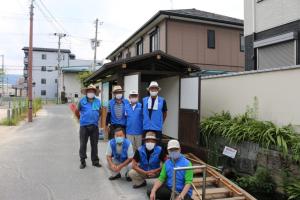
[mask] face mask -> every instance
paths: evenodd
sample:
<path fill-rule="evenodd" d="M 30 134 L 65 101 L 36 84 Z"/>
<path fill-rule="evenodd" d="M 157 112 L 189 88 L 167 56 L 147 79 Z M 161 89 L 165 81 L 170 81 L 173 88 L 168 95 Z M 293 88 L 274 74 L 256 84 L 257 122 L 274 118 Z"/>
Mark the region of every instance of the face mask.
<path fill-rule="evenodd" d="M 95 93 L 87 93 L 87 97 L 91 99 L 95 97 Z"/>
<path fill-rule="evenodd" d="M 146 149 L 149 151 L 153 150 L 154 146 L 155 148 L 155 143 L 149 142 L 144 145 L 146 145 Z"/>
<path fill-rule="evenodd" d="M 115 137 L 116 143 L 120 144 L 123 143 L 124 139 L 124 137 Z"/>
<path fill-rule="evenodd" d="M 169 152 L 169 158 L 173 160 L 177 160 L 180 156 L 181 155 L 179 151 L 171 151 L 173 152 Z"/>
<path fill-rule="evenodd" d="M 158 92 L 156 91 L 150 91 L 150 95 L 153 96 L 157 96 Z"/>
<path fill-rule="evenodd" d="M 138 100 L 138 98 L 130 98 L 131 103 L 136 103 Z"/>
<path fill-rule="evenodd" d="M 123 95 L 121 94 L 116 94 L 115 97 L 117 99 L 121 99 Z"/>

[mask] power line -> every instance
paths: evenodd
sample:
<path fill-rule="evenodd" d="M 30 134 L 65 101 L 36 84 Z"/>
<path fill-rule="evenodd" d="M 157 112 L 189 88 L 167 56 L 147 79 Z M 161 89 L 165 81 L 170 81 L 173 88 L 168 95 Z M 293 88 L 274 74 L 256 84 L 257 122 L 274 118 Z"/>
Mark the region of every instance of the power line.
<path fill-rule="evenodd" d="M 43 2 L 44 1 L 40 0 L 39 1 L 44 9 L 47 11 L 50 16 L 56 23 L 57 24 L 59 25 L 64 32 L 68 33 L 68 32 L 62 25 L 54 16 Z"/>

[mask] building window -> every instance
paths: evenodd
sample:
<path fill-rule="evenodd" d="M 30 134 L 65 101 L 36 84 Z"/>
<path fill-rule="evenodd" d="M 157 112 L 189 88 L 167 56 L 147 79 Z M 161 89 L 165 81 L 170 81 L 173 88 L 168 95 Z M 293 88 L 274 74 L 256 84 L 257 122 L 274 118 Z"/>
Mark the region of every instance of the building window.
<path fill-rule="evenodd" d="M 143 53 L 143 40 L 142 40 L 136 43 L 136 55 L 142 55 Z"/>
<path fill-rule="evenodd" d="M 41 90 L 41 96 L 45 96 L 46 94 L 46 90 Z"/>
<path fill-rule="evenodd" d="M 78 98 L 78 94 L 75 94 L 74 97 L 77 98 Z"/>
<path fill-rule="evenodd" d="M 208 48 L 213 49 L 215 49 L 215 31 L 213 30 L 208 30 L 207 32 L 207 36 Z"/>
<path fill-rule="evenodd" d="M 151 52 L 155 51 L 159 49 L 158 33 L 158 31 L 156 30 L 150 34 L 150 52 Z"/>
<path fill-rule="evenodd" d="M 28 52 L 25 52 L 25 58 L 28 58 Z"/>
<path fill-rule="evenodd" d="M 118 56 L 118 60 L 122 59 L 123 54 L 122 53 L 121 51 Z"/>
<path fill-rule="evenodd" d="M 55 79 L 55 83 L 59 82 L 57 81 L 59 80 Z"/>
<path fill-rule="evenodd" d="M 46 84 L 46 79 L 44 78 L 41 79 L 41 84 Z"/>
<path fill-rule="evenodd" d="M 46 60 L 47 59 L 47 55 L 46 54 L 42 54 L 42 60 Z"/>
<path fill-rule="evenodd" d="M 243 52 L 245 51 L 245 39 L 243 35 L 244 34 L 240 34 L 240 51 Z"/>
<path fill-rule="evenodd" d="M 42 66 L 41 69 L 41 71 L 46 71 L 47 70 L 46 66 Z"/>
<path fill-rule="evenodd" d="M 126 55 L 126 58 L 130 58 L 131 56 L 131 52 L 129 50 Z"/>

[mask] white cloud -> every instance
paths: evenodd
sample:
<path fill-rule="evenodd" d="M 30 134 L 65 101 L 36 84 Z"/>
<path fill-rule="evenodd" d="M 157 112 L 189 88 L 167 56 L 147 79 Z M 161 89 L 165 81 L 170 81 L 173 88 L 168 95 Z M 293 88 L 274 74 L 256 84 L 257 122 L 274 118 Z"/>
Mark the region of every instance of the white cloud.
<path fill-rule="evenodd" d="M 171 8 L 171 0 L 83 0 L 41 0 L 56 18 L 69 33 L 69 37 L 62 40 L 62 48 L 70 48 L 73 53 L 75 53 L 77 58 L 88 59 L 93 59 L 93 53 L 90 43 L 90 38 L 94 37 L 94 25 L 93 21 L 97 18 L 104 23 L 99 28 L 99 36 L 102 41 L 97 55 L 98 59 L 104 58 L 157 12 L 160 10 Z M 10 0 L 0 6 L 0 54 L 5 54 L 6 64 L 10 66 L 23 66 L 23 53 L 21 48 L 28 45 L 29 15 L 29 0 Z M 243 18 L 243 0 L 173 0 L 173 9 L 194 8 L 238 18 Z M 57 38 L 53 36 L 53 32 L 62 32 L 61 28 L 56 28 L 50 20 L 46 20 L 38 7 L 42 7 L 40 0 L 35 0 L 40 6 L 35 6 L 34 25 L 34 46 L 57 48 Z M 16 72 L 11 68 L 7 72 Z"/>

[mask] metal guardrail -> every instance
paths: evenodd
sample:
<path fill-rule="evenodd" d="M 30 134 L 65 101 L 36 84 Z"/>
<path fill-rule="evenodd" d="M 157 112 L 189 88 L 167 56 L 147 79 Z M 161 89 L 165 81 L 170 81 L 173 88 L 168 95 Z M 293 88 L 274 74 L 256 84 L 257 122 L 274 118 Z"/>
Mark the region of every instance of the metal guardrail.
<path fill-rule="evenodd" d="M 205 200 L 206 188 L 206 172 L 207 166 L 205 165 L 200 165 L 198 166 L 182 167 L 180 167 L 174 168 L 173 173 L 173 183 L 172 187 L 171 200 L 175 200 L 176 198 L 176 172 L 179 171 L 186 170 L 203 169 L 202 173 L 203 175 L 202 193 L 202 200 Z"/>

